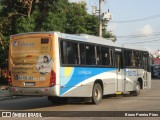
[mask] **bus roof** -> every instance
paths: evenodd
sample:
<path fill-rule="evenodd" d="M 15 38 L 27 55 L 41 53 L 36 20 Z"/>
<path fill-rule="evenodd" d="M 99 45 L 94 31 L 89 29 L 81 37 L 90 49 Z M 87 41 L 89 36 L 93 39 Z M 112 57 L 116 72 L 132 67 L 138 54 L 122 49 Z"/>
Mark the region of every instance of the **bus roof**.
<path fill-rule="evenodd" d="M 49 31 L 51 32 L 33 32 L 23 33 L 12 35 L 14 36 L 18 36 L 30 34 L 57 34 L 57 36 L 61 38 L 73 40 L 86 42 L 99 44 L 104 45 L 112 46 L 120 48 L 132 49 L 136 50 L 145 51 L 150 51 L 148 50 L 144 47 L 138 48 L 140 47 L 126 45 L 122 44 L 118 44 L 111 41 L 111 39 L 105 38 L 103 38 L 96 36 L 85 34 L 69 34 L 53 31 Z"/>
<path fill-rule="evenodd" d="M 131 49 L 143 51 L 148 51 L 147 48 L 142 47 L 140 48 L 136 46 L 125 45 L 123 44 L 118 44 L 111 41 L 111 39 L 107 38 L 103 38 L 96 36 L 85 34 L 70 34 L 60 33 L 59 31 L 58 36 L 58 37 L 66 39 L 70 39 L 74 40 L 83 41 L 91 43 L 95 43 L 105 45 L 117 47 L 122 48 Z"/>

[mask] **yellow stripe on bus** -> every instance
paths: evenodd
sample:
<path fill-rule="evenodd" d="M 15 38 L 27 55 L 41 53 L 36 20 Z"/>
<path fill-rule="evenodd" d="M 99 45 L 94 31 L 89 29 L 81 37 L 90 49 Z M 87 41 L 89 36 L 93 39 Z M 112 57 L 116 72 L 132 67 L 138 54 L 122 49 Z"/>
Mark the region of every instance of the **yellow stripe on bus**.
<path fill-rule="evenodd" d="M 122 94 L 122 92 L 116 92 L 116 94 Z"/>

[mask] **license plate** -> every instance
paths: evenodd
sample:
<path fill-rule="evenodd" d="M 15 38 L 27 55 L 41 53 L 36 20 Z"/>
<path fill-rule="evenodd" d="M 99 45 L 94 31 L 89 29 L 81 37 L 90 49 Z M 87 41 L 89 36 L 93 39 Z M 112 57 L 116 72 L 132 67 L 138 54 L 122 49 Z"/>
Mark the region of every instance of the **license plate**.
<path fill-rule="evenodd" d="M 25 86 L 35 86 L 35 82 L 25 82 Z"/>

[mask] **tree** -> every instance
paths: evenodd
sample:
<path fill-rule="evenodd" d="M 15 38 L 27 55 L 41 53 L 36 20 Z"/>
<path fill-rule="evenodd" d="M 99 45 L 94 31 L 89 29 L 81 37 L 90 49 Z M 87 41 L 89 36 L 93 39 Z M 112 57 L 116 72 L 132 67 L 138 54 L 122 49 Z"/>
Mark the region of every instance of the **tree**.
<path fill-rule="evenodd" d="M 105 38 L 107 38 L 113 41 L 114 42 L 117 40 L 116 35 L 115 35 L 110 31 L 106 31 L 106 29 L 103 29 L 102 36 Z"/>
<path fill-rule="evenodd" d="M 0 54 L 1 52 L 0 57 L 0 69 L 3 68 L 8 68 L 8 48 L 9 50 L 8 46 L 10 46 L 8 44 L 9 42 L 7 37 L 3 37 L 3 36 L 0 32 Z"/>
<path fill-rule="evenodd" d="M 86 8 L 86 3 L 82 2 L 78 4 L 76 3 L 71 3 L 69 4 L 66 16 L 67 18 L 67 25 L 65 33 L 66 31 L 66 33 L 75 34 L 84 33 L 94 35 L 98 35 L 98 17 L 88 14 Z"/>
<path fill-rule="evenodd" d="M 98 17 L 93 15 L 88 14 L 85 19 L 85 29 L 87 30 L 86 34 L 94 35 L 98 36 Z"/>
<path fill-rule="evenodd" d="M 39 6 L 42 14 L 40 14 L 39 18 L 37 20 L 39 21 L 37 25 L 38 31 L 56 31 L 65 32 L 66 26 L 66 13 L 67 5 L 69 4 L 67 0 L 51 0 L 49 1 L 44 3 Z"/>

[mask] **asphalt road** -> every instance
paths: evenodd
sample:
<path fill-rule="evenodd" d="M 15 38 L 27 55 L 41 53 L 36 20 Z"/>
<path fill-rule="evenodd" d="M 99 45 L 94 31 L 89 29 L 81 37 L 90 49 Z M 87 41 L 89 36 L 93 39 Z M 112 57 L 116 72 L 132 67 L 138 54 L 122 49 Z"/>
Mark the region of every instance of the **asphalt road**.
<path fill-rule="evenodd" d="M 142 90 L 140 95 L 137 97 L 132 97 L 128 95 L 125 96 L 127 97 L 119 96 L 115 97 L 111 96 L 105 96 L 101 104 L 97 105 L 83 103 L 85 102 L 78 100 L 68 100 L 70 101 L 66 104 L 62 104 L 58 105 L 59 104 L 52 104 L 49 100 L 48 102 L 47 97 L 27 97 L 23 98 L 11 99 L 0 101 L 0 111 L 15 111 L 19 110 L 28 111 L 72 111 L 68 113 L 64 113 L 67 114 L 69 117 L 69 114 L 81 116 L 80 115 L 84 113 L 79 111 L 124 111 L 128 112 L 133 111 L 152 111 L 154 114 L 154 111 L 160 111 L 160 79 L 155 79 L 157 80 L 152 80 L 152 85 L 151 89 L 147 90 Z M 160 119 L 160 114 L 159 116 L 156 120 Z M 94 113 L 90 113 L 88 114 L 93 114 L 94 117 Z M 96 117 L 92 118 L 95 119 L 95 118 Z M 103 119 L 103 117 L 100 118 Z M 134 120 L 136 118 L 132 119 Z M 78 115 L 77 112 L 78 110 Z"/>

